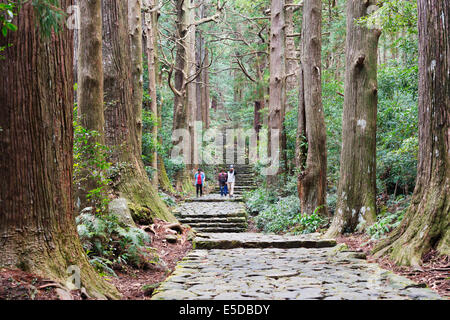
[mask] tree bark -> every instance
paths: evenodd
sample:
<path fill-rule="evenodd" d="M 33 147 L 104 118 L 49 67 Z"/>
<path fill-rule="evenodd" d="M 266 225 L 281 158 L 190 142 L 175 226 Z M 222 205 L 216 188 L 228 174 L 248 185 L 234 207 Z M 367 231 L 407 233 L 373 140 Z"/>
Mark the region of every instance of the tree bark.
<path fill-rule="evenodd" d="M 1 213 L 0 218 L 1 249 L 0 254 L 0 268 L 17 268 L 65 283 L 68 277 L 67 268 L 73 264 L 81 269 L 81 283 L 90 294 L 101 297 L 119 298 L 119 292 L 99 276 L 90 265 L 78 237 L 75 224 L 72 185 L 73 161 L 73 31 L 66 28 L 44 39 L 35 25 L 36 19 L 33 5 L 29 2 L 23 5 L 13 22 L 19 29 L 15 32 L 8 32 L 7 37 L 0 37 L 0 45 L 13 44 L 2 53 L 5 59 L 0 65 L 1 74 L 0 83 L 0 175 L 2 181 L 0 188 Z M 73 3 L 69 0 L 59 2 L 60 7 L 64 12 Z"/>
<path fill-rule="evenodd" d="M 131 96 L 132 110 L 133 112 L 130 120 L 134 122 L 134 130 L 130 132 L 135 136 L 133 138 L 136 142 L 136 149 L 135 154 L 138 155 L 140 160 L 142 153 L 142 114 L 143 92 L 143 35 L 141 14 L 142 0 L 128 0 L 128 29 L 130 40 L 131 81 Z"/>
<path fill-rule="evenodd" d="M 273 159 L 277 159 L 281 162 L 285 160 L 283 147 L 284 143 L 283 138 L 286 96 L 285 58 L 285 14 L 284 12 L 285 0 L 272 0 L 271 4 L 270 59 L 270 81 L 269 88 L 270 92 L 269 97 L 269 112 L 268 127 L 269 131 L 268 144 L 268 156 Z M 275 174 L 268 175 L 267 179 L 270 185 L 278 186 L 279 180 L 279 175 L 282 171 L 280 162 L 279 167 Z M 272 143 L 274 133 L 276 136 L 278 147 L 274 150 Z"/>
<path fill-rule="evenodd" d="M 356 24 L 356 20 L 367 15 L 370 10 L 376 9 L 376 0 L 366 1 L 348 1 L 347 6 L 347 27 L 346 60 L 345 95 L 343 113 L 342 148 L 340 162 L 340 178 L 338 190 L 338 198 L 335 215 L 331 226 L 327 233 L 328 237 L 347 232 L 352 232 L 358 228 L 362 229 L 376 221 L 376 130 L 377 108 L 377 51 L 378 41 L 381 31 L 377 29 L 372 29 Z"/>
<path fill-rule="evenodd" d="M 288 7 L 285 9 L 286 25 L 286 83 L 286 90 L 288 93 L 298 88 L 298 69 L 299 65 L 298 60 L 298 52 L 295 45 L 295 37 L 291 36 L 287 36 L 294 34 L 295 30 L 295 26 L 293 18 L 294 11 L 294 7 Z M 294 105 L 287 103 L 287 111 L 288 111 L 294 108 Z M 292 4 L 294 0 L 286 0 L 286 4 Z"/>
<path fill-rule="evenodd" d="M 198 128 L 196 128 L 197 110 L 197 103 L 196 82 L 194 78 L 197 72 L 196 65 L 196 36 L 195 13 L 196 3 L 195 5 L 195 0 L 184 0 L 185 24 L 186 22 L 187 34 L 186 40 L 187 48 L 186 53 L 187 75 L 188 79 L 187 80 L 186 94 L 188 111 L 190 115 L 188 123 L 189 127 L 191 146 L 191 161 L 192 165 L 187 167 L 192 170 L 199 165 L 199 150 L 197 132 L 198 134 Z"/>
<path fill-rule="evenodd" d="M 150 106 L 150 110 L 155 119 L 159 119 L 157 100 L 157 88 L 156 65 L 156 55 L 155 55 L 157 43 L 156 42 L 156 32 L 155 28 L 157 27 L 156 16 L 156 12 L 146 12 L 144 16 L 144 21 L 146 40 L 146 49 L 147 57 L 149 86 Z M 157 189 L 159 185 L 158 176 L 158 158 L 157 149 L 155 148 L 152 156 L 151 167 L 156 170 L 152 180 L 153 186 Z M 144 0 L 144 7 L 148 10 L 154 9 L 155 5 L 155 0 Z M 156 123 L 152 128 L 152 136 L 155 142 L 158 140 L 158 126 Z"/>
<path fill-rule="evenodd" d="M 322 101 L 321 72 L 321 42 L 322 4 L 320 0 L 304 0 L 303 12 L 302 39 L 300 81 L 298 138 L 298 148 L 297 162 L 301 171 L 298 177 L 298 188 L 302 213 L 312 214 L 317 208 L 321 214 L 326 214 L 326 177 L 327 165 L 326 132 Z M 307 143 L 307 152 L 306 156 L 302 151 L 306 149 L 304 144 Z"/>
<path fill-rule="evenodd" d="M 91 145 L 100 144 L 104 145 L 105 141 L 104 136 L 104 129 L 103 80 L 102 53 L 102 31 L 101 0 L 89 1 L 79 0 L 80 20 L 80 28 L 78 31 L 78 71 L 77 107 L 78 106 L 77 116 L 82 127 L 90 131 L 95 131 L 99 134 L 91 136 L 89 142 Z M 86 197 L 89 191 L 98 187 L 96 179 L 92 177 L 92 171 L 99 168 L 86 168 L 86 172 L 87 180 L 83 180 L 80 185 L 75 185 L 75 196 L 80 206 L 78 210 L 91 205 Z M 84 158 L 91 155 L 84 154 Z"/>
<path fill-rule="evenodd" d="M 440 254 L 450 256 L 450 116 L 449 112 L 450 100 L 450 1 L 418 0 L 419 26 L 419 144 L 418 165 L 416 185 L 410 205 L 401 224 L 386 241 L 382 242 L 376 249 L 378 256 L 388 253 L 396 263 L 408 265 L 417 265 L 421 263 L 423 254 L 432 248 L 436 249 Z"/>
<path fill-rule="evenodd" d="M 156 190 L 150 182 L 145 171 L 141 156 L 141 140 L 142 126 L 140 122 L 140 113 L 137 99 L 138 93 L 132 88 L 136 83 L 137 61 L 132 59 L 132 53 L 137 54 L 136 45 L 132 50 L 128 22 L 128 1 L 121 2 L 109 0 L 103 0 L 103 50 L 105 111 L 105 131 L 106 143 L 112 151 L 111 158 L 115 171 L 113 175 L 113 186 L 119 195 L 128 199 L 134 220 L 139 223 L 151 223 L 153 216 L 168 221 L 176 220 L 158 195 Z"/>
<path fill-rule="evenodd" d="M 192 119 L 193 114 L 190 106 L 194 105 L 188 101 L 188 94 L 187 75 L 190 74 L 189 67 L 189 51 L 191 47 L 189 44 L 190 36 L 190 25 L 192 21 L 190 17 L 191 13 L 190 4 L 191 1 L 177 0 L 176 6 L 177 18 L 177 40 L 174 77 L 175 90 L 174 95 L 174 116 L 173 129 L 176 130 L 184 129 L 189 131 L 189 137 L 182 137 L 189 139 L 189 144 L 192 148 L 191 136 L 193 127 L 190 126 L 195 119 Z M 185 163 L 185 168 L 178 171 L 175 178 L 175 186 L 178 191 L 190 192 L 193 191 L 190 174 L 190 169 L 192 169 L 192 160 L 193 150 L 185 150 L 185 152 L 189 152 L 188 157 L 188 163 Z M 191 100 L 196 98 L 192 94 L 193 92 L 191 87 Z M 171 80 L 169 76 L 169 81 Z"/>

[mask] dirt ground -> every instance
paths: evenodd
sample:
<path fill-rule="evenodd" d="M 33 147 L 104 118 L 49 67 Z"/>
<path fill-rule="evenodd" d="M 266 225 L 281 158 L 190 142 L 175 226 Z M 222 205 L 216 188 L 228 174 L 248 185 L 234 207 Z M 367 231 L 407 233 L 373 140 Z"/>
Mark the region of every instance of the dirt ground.
<path fill-rule="evenodd" d="M 122 294 L 124 300 L 142 300 L 149 299 L 157 285 L 172 273 L 177 262 L 183 258 L 192 248 L 189 238 L 192 234 L 191 229 L 184 226 L 176 231 L 167 227 L 169 223 L 157 219 L 151 228 L 145 228 L 152 238 L 152 248 L 156 249 L 160 258 L 160 262 L 144 270 L 125 268 L 116 272 L 118 278 L 109 278 Z M 366 253 L 368 261 L 377 263 L 384 268 L 406 277 L 418 283 L 424 284 L 444 297 L 450 298 L 450 257 L 439 257 L 436 252 L 432 250 L 425 256 L 421 268 L 401 267 L 396 265 L 386 257 L 382 259 L 375 259 L 370 253 L 376 242 L 370 240 L 365 234 L 354 234 L 349 236 L 342 236 L 337 238 L 338 243 L 345 243 L 352 250 Z M 59 285 L 51 280 L 45 279 L 33 274 L 18 270 L 0 269 L 0 300 L 55 300 L 60 299 L 56 291 Z M 72 291 L 73 300 L 79 300 L 85 298 L 80 292 Z M 176 243 L 171 243 L 165 239 L 170 235 L 177 237 Z M 258 232 L 256 227 L 251 220 L 248 227 L 253 232 Z"/>
<path fill-rule="evenodd" d="M 155 219 L 155 223 L 152 225 L 151 232 L 148 227 L 146 230 L 152 238 L 151 248 L 155 248 L 160 258 L 159 263 L 144 270 L 129 268 L 120 271 L 116 270 L 118 278 L 108 277 L 109 281 L 113 283 L 123 295 L 122 299 L 127 300 L 136 300 L 149 299 L 155 287 L 168 276 L 174 270 L 176 263 L 180 260 L 191 250 L 192 246 L 188 238 L 190 234 L 190 229 L 182 226 L 182 230 L 174 231 L 166 227 L 170 223 Z M 56 291 L 60 285 L 51 280 L 44 279 L 36 275 L 19 270 L 0 269 L 0 300 L 56 300 L 60 299 Z M 80 291 L 71 291 L 72 299 L 79 300 L 85 298 Z M 169 234 L 177 237 L 176 243 L 170 243 L 165 239 Z"/>
<path fill-rule="evenodd" d="M 152 248 L 156 249 L 162 262 L 155 266 L 146 270 L 139 270 L 130 268 L 124 272 L 116 272 L 119 278 L 113 278 L 111 282 L 114 284 L 123 295 L 122 299 L 129 300 L 134 300 L 149 299 L 155 287 L 173 272 L 177 262 L 183 258 L 192 248 L 192 243 L 188 240 L 190 228 L 183 228 L 182 234 L 177 234 L 178 239 L 176 243 L 170 243 L 165 240 L 166 236 L 173 233 L 168 231 L 167 223 L 161 220 L 155 219 L 154 228 L 156 233 L 148 232 L 152 238 Z"/>

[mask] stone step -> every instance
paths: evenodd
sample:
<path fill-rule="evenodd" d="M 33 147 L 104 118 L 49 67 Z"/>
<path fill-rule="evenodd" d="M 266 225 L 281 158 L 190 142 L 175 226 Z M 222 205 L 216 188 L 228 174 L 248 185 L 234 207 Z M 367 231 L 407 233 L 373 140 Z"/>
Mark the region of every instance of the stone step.
<path fill-rule="evenodd" d="M 207 222 L 214 223 L 246 223 L 247 221 L 246 217 L 242 216 L 233 217 L 225 216 L 227 217 L 211 218 L 210 216 L 206 216 L 197 218 L 192 218 L 190 216 L 186 217 L 183 217 L 178 219 L 181 223 L 186 224 L 194 224 Z"/>
<path fill-rule="evenodd" d="M 248 190 L 252 190 L 256 189 L 256 186 L 247 186 L 239 185 L 235 185 L 234 188 L 235 191 L 240 190 L 244 191 Z M 219 190 L 220 192 L 220 188 L 218 185 L 216 188 L 215 186 L 215 190 Z"/>
<path fill-rule="evenodd" d="M 228 202 L 226 201 L 235 202 L 243 202 L 243 201 L 242 197 L 236 197 L 232 198 L 226 197 L 220 198 L 220 194 L 219 193 L 218 198 L 211 199 L 213 198 L 201 198 L 203 197 L 197 198 L 190 198 L 183 200 L 186 202 Z"/>
<path fill-rule="evenodd" d="M 320 239 L 317 234 L 294 236 L 272 235 L 249 233 L 236 233 L 222 234 L 206 233 L 204 234 L 198 234 L 193 243 L 193 247 L 197 249 L 222 249 L 245 248 L 278 248 L 282 249 L 295 248 L 319 248 L 334 247 L 337 242 L 333 239 Z"/>
<path fill-rule="evenodd" d="M 200 228 L 204 229 L 205 228 L 223 228 L 242 229 L 246 229 L 248 226 L 246 222 L 236 223 L 228 222 L 230 223 L 210 223 L 207 222 L 203 223 L 189 223 L 188 225 L 197 230 Z"/>
<path fill-rule="evenodd" d="M 204 219 L 208 217 L 211 218 L 222 218 L 226 219 L 227 218 L 242 217 L 246 218 L 246 214 L 245 211 L 236 211 L 238 212 L 226 213 L 219 213 L 221 212 L 210 213 L 206 215 L 201 213 L 197 214 L 189 214 L 175 213 L 175 217 L 182 219 L 200 218 Z"/>
<path fill-rule="evenodd" d="M 235 227 L 229 228 L 225 227 L 221 227 L 201 228 L 196 228 L 194 227 L 195 230 L 199 232 L 206 233 L 220 234 L 239 233 L 243 233 L 248 229 L 246 228 L 241 228 Z M 193 246 L 193 248 L 201 249 L 198 247 Z"/>

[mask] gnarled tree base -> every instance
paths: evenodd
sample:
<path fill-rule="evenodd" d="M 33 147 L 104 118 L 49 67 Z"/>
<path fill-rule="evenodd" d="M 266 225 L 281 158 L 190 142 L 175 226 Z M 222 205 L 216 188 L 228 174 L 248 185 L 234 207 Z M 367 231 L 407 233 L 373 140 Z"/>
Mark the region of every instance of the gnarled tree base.
<path fill-rule="evenodd" d="M 157 191 L 153 186 L 146 175 L 141 174 L 131 169 L 129 169 L 122 173 L 121 180 L 115 188 L 120 194 L 120 196 L 128 199 L 133 219 L 136 223 L 145 224 L 149 224 L 153 223 L 153 218 L 157 218 L 169 222 L 177 222 L 177 220 L 159 196 Z"/>
<path fill-rule="evenodd" d="M 187 194 L 193 193 L 195 191 L 192 181 L 193 183 L 193 178 L 191 178 L 188 169 L 183 169 L 183 170 L 178 171 L 175 185 L 177 191 Z"/>
<path fill-rule="evenodd" d="M 423 196 L 421 190 L 416 190 L 415 195 L 403 221 L 401 225 L 391 234 L 389 238 L 379 244 L 374 250 L 376 258 L 385 255 L 389 255 L 394 262 L 401 265 L 420 265 L 422 260 L 422 256 L 434 247 L 441 254 L 446 255 L 450 255 L 450 190 L 448 182 L 444 188 L 436 186 L 435 187 L 427 186 Z"/>
<path fill-rule="evenodd" d="M 20 269 L 26 272 L 34 273 L 44 278 L 48 278 L 65 286 L 70 277 L 75 277 L 74 270 L 68 269 L 71 265 L 79 268 L 80 272 L 81 287 L 84 287 L 89 295 L 94 298 L 101 299 L 119 299 L 121 295 L 114 286 L 103 279 L 93 268 L 90 264 L 79 242 L 78 238 L 72 235 L 77 231 L 73 230 L 73 232 L 67 232 L 63 235 L 48 241 L 43 242 L 41 238 L 44 236 L 41 232 L 28 232 L 25 238 L 23 232 L 15 232 L 8 234 L 7 242 L 2 245 L 2 250 L 0 254 L 0 268 Z"/>
<path fill-rule="evenodd" d="M 165 167 L 164 162 L 161 156 L 158 156 L 158 179 L 160 188 L 164 191 L 167 192 L 171 193 L 175 193 L 175 190 L 172 185 L 167 174 L 166 168 Z"/>

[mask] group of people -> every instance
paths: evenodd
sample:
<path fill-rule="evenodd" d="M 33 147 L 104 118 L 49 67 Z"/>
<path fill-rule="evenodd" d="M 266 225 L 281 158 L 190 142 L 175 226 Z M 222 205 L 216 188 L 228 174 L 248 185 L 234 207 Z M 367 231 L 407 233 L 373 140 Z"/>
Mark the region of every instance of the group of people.
<path fill-rule="evenodd" d="M 220 193 L 221 197 L 227 196 L 227 194 L 230 198 L 233 197 L 236 178 L 236 172 L 232 164 L 227 172 L 225 172 L 225 169 L 222 169 L 218 175 L 218 181 L 220 189 Z M 194 177 L 194 183 L 196 186 L 196 193 L 197 197 L 204 195 L 203 194 L 203 186 L 205 185 L 206 179 L 205 173 L 199 168 L 197 172 Z"/>

